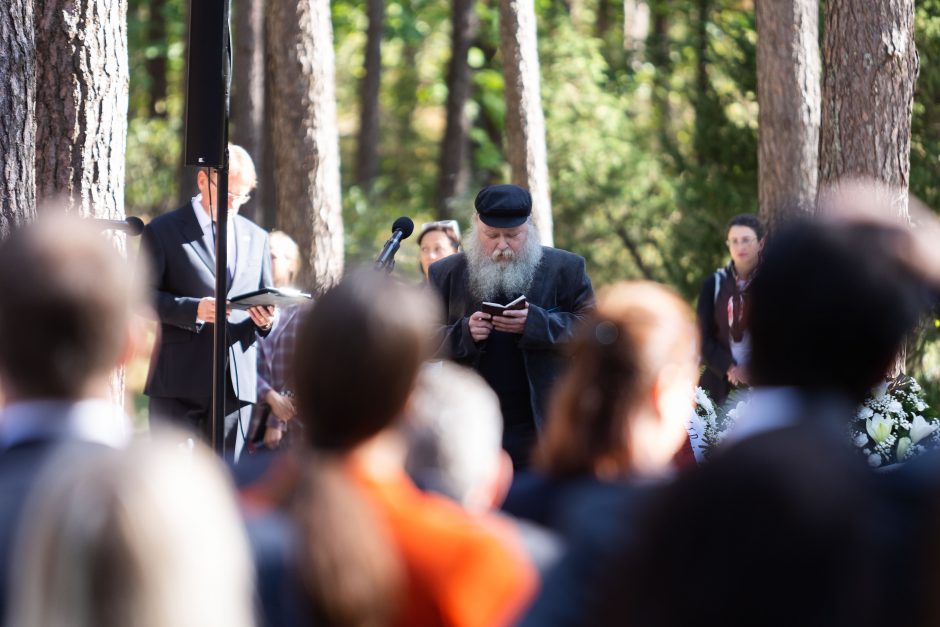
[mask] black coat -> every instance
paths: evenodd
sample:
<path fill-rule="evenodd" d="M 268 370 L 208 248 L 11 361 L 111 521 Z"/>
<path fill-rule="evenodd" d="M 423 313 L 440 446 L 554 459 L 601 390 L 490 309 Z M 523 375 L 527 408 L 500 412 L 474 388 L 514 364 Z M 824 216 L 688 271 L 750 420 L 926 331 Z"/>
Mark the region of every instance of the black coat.
<path fill-rule="evenodd" d="M 203 233 L 190 203 L 181 208 L 152 220 L 143 231 L 142 248 L 150 257 L 156 308 L 160 322 L 159 346 L 155 350 L 144 393 L 152 397 L 204 400 L 212 395 L 213 325 L 197 325 L 196 316 L 199 300 L 215 293 L 215 257 L 203 241 Z M 236 215 L 228 224 L 236 228 L 237 254 L 234 276 L 228 292 L 229 297 L 273 285 L 267 233 L 248 219 Z M 237 398 L 249 404 L 256 401 L 256 339 L 262 334 L 245 311 L 234 310 L 228 320 L 229 381 Z"/>
<path fill-rule="evenodd" d="M 534 420 L 538 428 L 542 425 L 551 388 L 562 369 L 561 347 L 571 340 L 577 325 L 593 307 L 594 295 L 590 279 L 586 274 L 584 258 L 556 248 L 543 247 L 543 255 L 527 294 L 529 311 L 524 333 L 519 337 L 518 346 L 522 352 L 529 385 Z M 477 343 L 471 337 L 468 324 L 469 316 L 481 308 L 481 301 L 470 294 L 467 260 L 463 252 L 443 259 L 431 265 L 429 269 L 430 283 L 442 297 L 446 312 L 446 323 L 441 330 L 441 342 L 438 352 L 438 357 L 451 359 L 475 369 L 486 342 Z"/>

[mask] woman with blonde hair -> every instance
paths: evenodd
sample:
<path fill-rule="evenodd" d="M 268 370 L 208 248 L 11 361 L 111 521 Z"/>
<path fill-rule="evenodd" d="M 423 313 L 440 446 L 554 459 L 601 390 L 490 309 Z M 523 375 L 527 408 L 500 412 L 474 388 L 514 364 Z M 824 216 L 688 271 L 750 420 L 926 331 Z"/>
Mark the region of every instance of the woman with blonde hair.
<path fill-rule="evenodd" d="M 49 470 L 38 482 L 22 526 L 14 564 L 12 603 L 6 624 L 22 627 L 248 627 L 254 626 L 252 569 L 247 541 L 238 514 L 233 489 L 217 460 L 200 444 L 192 450 L 164 441 L 137 444 L 124 451 L 104 449 L 94 456 L 66 452 L 47 466 Z"/>

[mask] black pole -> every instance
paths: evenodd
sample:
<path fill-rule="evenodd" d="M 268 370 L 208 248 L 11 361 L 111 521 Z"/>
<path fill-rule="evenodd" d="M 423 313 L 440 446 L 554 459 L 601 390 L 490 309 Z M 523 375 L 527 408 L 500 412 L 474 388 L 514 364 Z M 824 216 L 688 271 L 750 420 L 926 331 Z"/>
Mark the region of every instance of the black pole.
<path fill-rule="evenodd" d="M 220 53 L 223 57 L 223 70 L 221 146 L 221 163 L 217 170 L 216 188 L 218 193 L 216 200 L 216 284 L 215 289 L 216 311 L 216 322 L 214 330 L 213 384 L 211 427 L 212 447 L 220 456 L 224 456 L 224 428 L 226 412 L 225 404 L 227 377 L 227 357 L 226 334 L 227 327 L 226 308 L 228 285 L 227 253 L 229 152 L 228 147 L 228 129 L 230 113 L 230 88 L 232 61 L 229 0 L 223 0 L 223 22 L 224 26 L 223 45 Z"/>

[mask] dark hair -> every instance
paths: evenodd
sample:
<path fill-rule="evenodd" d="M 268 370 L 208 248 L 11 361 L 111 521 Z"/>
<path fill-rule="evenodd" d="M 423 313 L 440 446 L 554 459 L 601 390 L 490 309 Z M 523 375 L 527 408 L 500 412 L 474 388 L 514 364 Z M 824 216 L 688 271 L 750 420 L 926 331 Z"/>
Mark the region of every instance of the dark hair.
<path fill-rule="evenodd" d="M 453 229 L 442 226 L 432 226 L 422 231 L 417 240 L 419 248 L 424 237 L 429 233 L 437 231 L 444 233 L 451 244 L 455 252 L 460 250 L 460 241 Z"/>
<path fill-rule="evenodd" d="M 623 471 L 630 471 L 633 461 L 629 455 L 627 423 L 631 420 L 632 412 L 643 402 L 662 368 L 668 364 L 687 361 L 692 369 L 696 362 L 698 333 L 693 312 L 679 296 L 664 286 L 648 282 L 622 282 L 602 291 L 598 297 L 597 310 L 574 343 L 570 368 L 559 384 L 551 406 L 549 419 L 536 456 L 536 463 L 549 474 L 560 476 L 595 473 L 601 461 L 612 461 Z"/>
<path fill-rule="evenodd" d="M 413 388 L 420 364 L 430 355 L 436 305 L 424 292 L 394 282 L 386 276 L 369 270 L 353 273 L 320 298 L 299 325 L 295 353 L 295 389 L 297 394 L 299 414 L 305 425 L 309 442 L 315 449 L 342 452 L 350 449 L 389 426 L 401 412 Z"/>
<path fill-rule="evenodd" d="M 740 226 L 747 227 L 753 230 L 758 240 L 763 240 L 766 232 L 764 225 L 757 215 L 751 214 L 739 214 L 730 219 L 726 227 L 725 232 L 727 234 L 733 226 Z"/>
<path fill-rule="evenodd" d="M 307 453 L 303 479 L 294 510 L 303 552 L 298 564 L 307 598 L 324 625 L 367 627 L 390 624 L 401 598 L 402 573 L 400 559 L 391 540 L 345 468 L 345 454 L 391 425 L 402 412 L 413 389 L 421 363 L 430 355 L 436 306 L 424 291 L 396 283 L 386 275 L 370 270 L 361 270 L 348 275 L 341 283 L 324 294 L 300 322 L 295 350 L 295 385 L 299 415 L 305 426 L 308 443 L 314 450 Z"/>
<path fill-rule="evenodd" d="M 832 225 L 798 222 L 781 229 L 765 249 L 761 270 L 750 286 L 749 327 L 753 343 L 749 367 L 753 384 L 764 386 L 794 386 L 843 392 L 859 399 L 885 374 L 908 332 L 914 327 L 925 304 L 921 284 L 898 256 L 911 247 L 910 234 L 900 228 L 864 223 Z"/>
<path fill-rule="evenodd" d="M 133 271 L 108 239 L 87 222 L 58 215 L 40 218 L 37 222 L 15 231 L 0 244 L 0 369 L 4 380 L 23 398 L 80 398 L 88 381 L 118 366 L 124 347 L 133 310 L 145 302 L 141 285 L 148 281 L 135 280 Z"/>

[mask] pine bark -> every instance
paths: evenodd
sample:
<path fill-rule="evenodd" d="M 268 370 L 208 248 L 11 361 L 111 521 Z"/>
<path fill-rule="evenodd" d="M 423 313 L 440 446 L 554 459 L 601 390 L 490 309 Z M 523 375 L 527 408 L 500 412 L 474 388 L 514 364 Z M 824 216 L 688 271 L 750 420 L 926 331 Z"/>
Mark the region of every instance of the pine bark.
<path fill-rule="evenodd" d="M 553 246 L 553 225 L 548 173 L 545 124 L 540 95 L 540 75 L 537 42 L 536 20 L 533 0 L 500 0 L 500 29 L 505 81 L 507 153 L 511 169 L 512 182 L 529 190 L 533 200 L 533 217 L 544 245 Z"/>
<path fill-rule="evenodd" d="M 0 6 L 0 60 L 0 82 L 4 87 L 0 92 L 0 239 L 10 234 L 13 229 L 30 221 L 35 217 L 35 93 L 35 52 L 32 5 L 31 0 L 8 0 Z"/>
<path fill-rule="evenodd" d="M 239 0 L 235 7 L 234 60 L 234 81 L 231 107 L 232 141 L 246 150 L 252 158 L 259 177 L 259 188 L 253 193 L 251 199 L 239 212 L 256 221 L 260 221 L 260 200 L 264 191 L 260 188 L 265 182 L 261 175 L 265 167 L 264 138 L 265 116 L 264 0 Z"/>
<path fill-rule="evenodd" d="M 631 64 L 635 67 L 642 63 L 646 44 L 646 40 L 649 34 L 651 13 L 649 3 L 644 0 L 623 0 L 623 11 L 624 15 L 623 30 L 623 48 L 629 55 Z"/>
<path fill-rule="evenodd" d="M 452 54 L 448 69 L 447 80 L 448 92 L 446 104 L 446 124 L 441 146 L 438 192 L 438 215 L 440 219 L 449 219 L 453 217 L 452 207 L 454 200 L 466 194 L 470 177 L 470 148 L 469 137 L 471 121 L 465 109 L 472 90 L 472 72 L 468 58 L 469 51 L 479 29 L 474 0 L 452 0 Z"/>
<path fill-rule="evenodd" d="M 301 274 L 303 285 L 319 292 L 338 282 L 343 272 L 343 228 L 340 191 L 340 163 L 336 116 L 334 53 L 329 0 L 270 0 L 267 27 L 268 42 L 271 48 L 270 66 L 275 178 L 277 185 L 277 225 L 298 242 L 306 262 Z"/>
<path fill-rule="evenodd" d="M 900 221 L 907 223 L 911 127 L 914 87 L 919 71 L 919 61 L 914 40 L 914 0 L 872 0 L 868 2 L 856 2 L 852 0 L 827 0 L 823 48 L 824 75 L 821 116 L 818 202 L 824 211 L 821 195 L 850 180 L 867 180 L 886 192 L 887 210 Z"/>
<path fill-rule="evenodd" d="M 379 102 L 380 80 L 382 67 L 381 50 L 384 28 L 385 6 L 384 0 L 367 0 L 368 28 L 364 64 L 364 74 L 360 89 L 360 122 L 356 168 L 356 183 L 369 190 L 372 182 L 379 174 Z"/>
<path fill-rule="evenodd" d="M 37 202 L 41 204 L 52 199 L 61 200 L 68 209 L 86 216 L 122 218 L 124 214 L 124 187 L 129 69 L 127 55 L 126 0 L 34 0 L 36 49 L 42 56 L 42 63 L 36 63 L 36 160 Z"/>
<path fill-rule="evenodd" d="M 818 0 L 757 0 L 756 9 L 758 39 L 757 48 L 757 74 L 759 110 L 758 179 L 760 215 L 772 231 L 789 217 L 814 212 L 817 185 L 820 117 L 820 57 L 818 41 Z"/>

